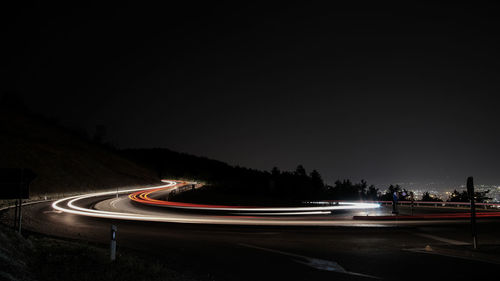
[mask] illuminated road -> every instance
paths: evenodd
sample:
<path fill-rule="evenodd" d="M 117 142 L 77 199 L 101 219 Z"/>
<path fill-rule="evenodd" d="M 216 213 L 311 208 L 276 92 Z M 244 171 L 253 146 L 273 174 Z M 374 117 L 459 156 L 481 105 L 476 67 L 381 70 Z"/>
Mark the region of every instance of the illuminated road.
<path fill-rule="evenodd" d="M 192 184 L 181 181 L 164 181 L 165 185 L 147 188 L 123 190 L 118 193 L 112 192 L 106 192 L 76 196 L 59 200 L 52 204 L 53 208 L 60 211 L 74 214 L 101 218 L 163 222 L 211 224 L 252 225 L 336 226 L 372 226 L 411 224 L 433 224 L 456 223 L 456 219 L 466 220 L 468 215 L 464 213 L 438 214 L 421 214 L 410 217 L 405 220 L 393 220 L 388 208 L 380 208 L 379 204 L 373 203 L 339 202 L 325 206 L 275 207 L 205 205 L 170 201 L 158 199 L 168 197 L 169 193 Z M 490 211 L 485 213 L 478 213 L 479 216 L 498 217 L 500 213 Z M 197 211 L 195 212 L 183 212 L 181 211 Z M 428 222 L 428 218 L 433 220 Z"/>
<path fill-rule="evenodd" d="M 24 206 L 24 224 L 26 229 L 55 236 L 108 244 L 110 224 L 118 226 L 117 238 L 118 246 L 138 250 L 152 256 L 176 270 L 194 272 L 207 280 L 369 280 L 377 279 L 408 280 L 440 279 L 445 280 L 481 279 L 486 280 L 495 275 L 500 260 L 495 249 L 500 245 L 500 222 L 495 219 L 479 220 L 479 244 L 490 251 L 490 255 L 477 252 L 470 258 L 470 227 L 466 220 L 396 221 L 368 221 L 352 220 L 352 216 L 367 212 L 371 215 L 388 213 L 388 207 L 363 210 L 343 210 L 326 215 L 278 215 L 252 216 L 231 214 L 232 210 L 211 212 L 148 206 L 129 200 L 128 191 L 117 197 L 113 194 L 105 194 L 61 200 L 55 205 L 71 210 L 64 212 L 52 208 L 54 201 Z M 144 217 L 156 217 L 161 215 L 162 220 L 142 221 Z M 132 214 L 138 218 L 114 217 L 116 215 Z M 153 194 L 152 199 L 163 197 L 164 194 Z M 79 214 L 75 211 L 89 212 L 94 214 Z"/>
<path fill-rule="evenodd" d="M 294 207 L 279 208 L 205 205 L 166 201 L 154 199 L 149 197 L 155 196 L 160 197 L 165 196 L 173 190 L 187 183 L 181 182 L 165 181 L 165 185 L 140 190 L 134 189 L 120 191 L 121 196 L 116 196 L 116 192 L 108 192 L 76 196 L 59 200 L 51 204 L 54 209 L 64 212 L 80 215 L 103 218 L 161 222 L 219 224 L 260 225 L 360 225 L 360 221 L 352 221 L 352 215 L 378 214 L 379 205 L 371 203 L 360 203 L 342 202 L 332 206 Z M 332 216 L 326 217 L 310 216 L 314 215 L 330 215 L 340 211 L 351 211 L 347 213 L 336 214 L 333 221 Z M 182 210 L 199 211 L 195 213 L 179 212 Z M 207 211 L 213 212 L 217 211 L 217 214 L 206 214 Z M 366 222 L 375 225 L 381 224 L 376 222 Z"/>

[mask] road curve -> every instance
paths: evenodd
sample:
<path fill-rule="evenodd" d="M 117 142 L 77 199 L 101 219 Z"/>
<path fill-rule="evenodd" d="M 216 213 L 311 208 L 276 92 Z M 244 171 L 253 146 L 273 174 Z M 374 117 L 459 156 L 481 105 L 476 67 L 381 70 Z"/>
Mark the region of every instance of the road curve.
<path fill-rule="evenodd" d="M 96 193 L 74 196 L 55 201 L 51 206 L 56 210 L 77 215 L 109 219 L 158 222 L 201 224 L 254 225 L 299 226 L 377 226 L 414 225 L 456 223 L 467 222 L 467 217 L 461 216 L 433 216 L 431 220 L 422 219 L 418 220 L 387 220 L 372 219 L 376 217 L 388 217 L 388 210 L 374 203 L 338 202 L 331 206 L 295 207 L 271 207 L 204 205 L 169 201 L 157 199 L 166 197 L 169 193 L 192 183 L 181 181 L 163 180 L 164 185 L 135 189 Z"/>
<path fill-rule="evenodd" d="M 211 280 L 369 280 L 373 277 L 391 280 L 414 280 L 437 279 L 442 280 L 487 279 L 496 274 L 496 267 L 478 260 L 449 257 L 449 250 L 460 251 L 470 247 L 470 233 L 469 220 L 373 221 L 352 220 L 353 215 L 376 215 L 391 212 L 387 207 L 364 210 L 340 210 L 321 215 L 253 215 L 233 214 L 229 211 L 209 211 L 149 206 L 130 200 L 129 194 L 143 190 L 134 189 L 119 192 L 104 192 L 61 199 L 57 204 L 44 202 L 26 206 L 23 211 L 23 226 L 28 230 L 55 236 L 101 243 L 109 243 L 109 231 L 111 224 L 118 227 L 118 247 L 134 249 L 156 257 L 166 264 L 185 270 L 199 272 Z M 500 224 L 494 220 L 478 220 L 481 224 L 479 228 L 481 245 L 500 245 L 498 234 Z M 416 265 L 427 270 L 409 272 L 409 265 Z M 160 217 L 159 222 L 147 221 L 146 217 Z M 474 268 L 471 272 L 456 271 L 457 268 Z M 174 186 L 167 182 L 162 185 L 166 188 Z M 425 252 L 429 245 L 434 252 Z M 143 189 L 154 190 L 159 186 Z M 134 219 L 123 214 L 132 214 Z"/>

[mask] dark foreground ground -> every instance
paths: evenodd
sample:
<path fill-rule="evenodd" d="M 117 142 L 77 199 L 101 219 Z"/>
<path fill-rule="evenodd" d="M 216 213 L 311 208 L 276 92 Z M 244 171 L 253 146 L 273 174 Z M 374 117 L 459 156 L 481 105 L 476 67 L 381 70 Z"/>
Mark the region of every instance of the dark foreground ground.
<path fill-rule="evenodd" d="M 188 272 L 181 273 L 171 269 L 159 259 L 137 251 L 122 249 L 117 261 L 110 261 L 109 250 L 97 244 L 84 241 L 48 237 L 44 235 L 25 232 L 23 236 L 4 226 L 0 226 L 0 280 L 45 280 L 49 281 L 70 280 L 78 281 L 89 280 L 98 281 L 103 280 L 119 280 L 123 281 L 142 280 L 167 280 L 182 281 L 201 280 Z"/>
<path fill-rule="evenodd" d="M 109 242 L 109 231 L 111 224 L 117 225 L 119 252 L 122 258 L 130 251 L 144 255 L 154 262 L 152 268 L 160 266 L 208 280 L 364 280 L 375 279 L 400 280 L 487 280 L 496 278 L 500 261 L 500 222 L 495 220 L 481 221 L 478 227 L 480 250 L 473 250 L 470 244 L 470 226 L 466 223 L 443 224 L 437 223 L 426 226 L 413 226 L 402 223 L 396 226 L 384 227 L 284 227 L 193 225 L 112 221 L 53 212 L 48 202 L 25 207 L 25 226 L 27 230 L 52 236 L 74 239 L 100 245 L 105 251 Z M 97 268 L 94 274 L 106 274 L 105 268 Z"/>

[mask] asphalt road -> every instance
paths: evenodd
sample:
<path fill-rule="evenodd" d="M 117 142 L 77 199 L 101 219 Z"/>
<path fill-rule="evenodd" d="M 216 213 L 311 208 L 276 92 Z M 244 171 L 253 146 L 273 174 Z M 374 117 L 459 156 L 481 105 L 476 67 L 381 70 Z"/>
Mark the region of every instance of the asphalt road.
<path fill-rule="evenodd" d="M 500 222 L 496 220 L 481 220 L 478 227 L 480 250 L 471 254 L 469 225 L 460 221 L 451 224 L 437 223 L 416 225 L 403 223 L 383 225 L 321 226 L 260 226 L 189 224 L 132 221 L 88 217 L 54 211 L 49 201 L 24 207 L 24 227 L 28 230 L 55 236 L 90 241 L 105 244 L 109 242 L 111 224 L 118 226 L 117 241 L 119 254 L 122 247 L 138 250 L 157 257 L 162 262 L 174 268 L 191 271 L 210 280 L 366 280 L 374 279 L 401 280 L 463 280 L 467 279 L 488 280 L 495 279 L 498 274 L 500 235 Z"/>
<path fill-rule="evenodd" d="M 377 226 L 400 225 L 403 218 L 405 225 L 419 225 L 455 223 L 459 215 L 465 222 L 469 217 L 465 208 L 415 208 L 415 215 L 410 218 L 406 215 L 398 216 L 392 216 L 390 207 L 381 208 L 378 203 L 354 202 L 311 202 L 307 205 L 301 206 L 275 207 L 249 206 L 220 206 L 167 201 L 155 199 L 154 196 L 168 197 L 168 193 L 192 184 L 180 181 L 163 180 L 164 185 L 146 188 L 123 190 L 120 195 L 113 191 L 75 196 L 59 200 L 51 205 L 54 209 L 65 212 L 80 215 L 112 219 L 120 219 L 146 221 L 207 224 L 304 226 Z M 500 212 L 495 212 L 493 208 L 477 213 L 478 217 L 486 216 L 500 218 Z M 408 208 L 401 208 L 401 214 L 409 212 Z M 455 219 L 450 221 L 450 217 Z"/>

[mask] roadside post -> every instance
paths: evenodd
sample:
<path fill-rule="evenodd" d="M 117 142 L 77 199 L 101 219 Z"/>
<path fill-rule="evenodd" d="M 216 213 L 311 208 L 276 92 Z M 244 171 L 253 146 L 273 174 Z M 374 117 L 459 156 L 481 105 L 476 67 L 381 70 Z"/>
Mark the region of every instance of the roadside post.
<path fill-rule="evenodd" d="M 392 202 L 393 204 L 393 208 L 392 213 L 395 214 L 399 214 L 398 207 L 397 208 L 398 200 L 398 196 L 397 192 L 394 192 L 393 194 L 393 198 Z"/>
<path fill-rule="evenodd" d="M 477 239 L 476 218 L 475 204 L 474 193 L 475 195 L 474 190 L 473 177 L 468 177 L 467 180 L 467 191 L 470 199 L 471 217 L 471 229 L 474 249 L 477 249 Z"/>
<path fill-rule="evenodd" d="M 112 225 L 111 228 L 111 236 L 110 253 L 110 257 L 111 261 L 115 261 L 116 259 L 116 235 L 117 227 L 114 225 Z"/>
<path fill-rule="evenodd" d="M 19 205 L 18 222 L 18 228 L 17 230 L 19 234 L 21 234 L 22 228 L 22 200 L 20 197 L 19 201 Z"/>
<path fill-rule="evenodd" d="M 0 170 L 0 199 L 15 199 L 15 207 L 13 228 L 21 234 L 22 227 L 22 199 L 29 199 L 29 186 L 31 182 L 35 179 L 37 175 L 33 171 L 29 169 L 19 168 L 4 168 Z"/>
<path fill-rule="evenodd" d="M 411 216 L 413 216 L 414 212 L 413 213 L 414 203 L 414 194 L 411 190 L 410 194 L 411 206 Z"/>
<path fill-rule="evenodd" d="M 17 226 L 18 220 L 17 221 L 18 215 L 18 205 L 19 201 L 20 200 L 16 199 L 15 204 L 15 210 L 13 224 L 13 229 L 16 230 L 17 230 Z"/>

